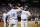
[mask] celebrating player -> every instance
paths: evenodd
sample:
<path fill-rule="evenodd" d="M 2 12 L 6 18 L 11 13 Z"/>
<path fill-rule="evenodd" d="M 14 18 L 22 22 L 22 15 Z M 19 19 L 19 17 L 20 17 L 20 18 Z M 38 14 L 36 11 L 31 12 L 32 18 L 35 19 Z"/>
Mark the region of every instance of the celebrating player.
<path fill-rule="evenodd" d="M 27 11 L 28 6 L 25 6 L 24 10 L 21 10 L 22 14 L 21 12 L 21 27 L 28 27 L 28 17 L 32 15 L 29 13 L 31 12 Z"/>
<path fill-rule="evenodd" d="M 32 15 L 29 13 L 31 12 L 27 11 L 28 6 L 25 6 L 24 10 L 21 10 L 23 9 L 18 7 L 21 11 L 21 27 L 28 27 L 28 17 Z"/>
<path fill-rule="evenodd" d="M 21 10 L 19 9 L 13 9 L 13 8 L 8 12 L 9 22 L 9 27 L 17 27 L 17 20 L 18 22 L 17 16 L 17 12 Z M 18 8 L 17 5 L 16 8 Z"/>

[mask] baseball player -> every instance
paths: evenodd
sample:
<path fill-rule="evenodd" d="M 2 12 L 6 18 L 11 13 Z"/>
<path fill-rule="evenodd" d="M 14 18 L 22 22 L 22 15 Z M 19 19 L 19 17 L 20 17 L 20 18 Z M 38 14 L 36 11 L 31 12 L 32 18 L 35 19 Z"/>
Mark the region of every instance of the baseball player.
<path fill-rule="evenodd" d="M 39 18 L 37 14 L 35 17 L 35 24 L 38 24 L 38 18 Z"/>
<path fill-rule="evenodd" d="M 7 12 L 5 12 L 4 14 L 3 12 L 3 17 L 4 23 L 4 27 L 7 27 L 7 19 L 6 21 Z"/>
<path fill-rule="evenodd" d="M 8 12 L 9 22 L 9 27 L 17 27 L 17 20 L 18 22 L 17 16 L 17 12 L 21 10 L 19 9 L 12 9 Z M 17 8 L 17 7 L 16 6 L 16 8 Z"/>
<path fill-rule="evenodd" d="M 20 10 L 22 11 L 21 16 L 21 27 L 28 27 L 28 17 L 31 16 L 30 12 L 28 11 L 26 11 L 27 6 L 23 9 L 25 10 Z"/>

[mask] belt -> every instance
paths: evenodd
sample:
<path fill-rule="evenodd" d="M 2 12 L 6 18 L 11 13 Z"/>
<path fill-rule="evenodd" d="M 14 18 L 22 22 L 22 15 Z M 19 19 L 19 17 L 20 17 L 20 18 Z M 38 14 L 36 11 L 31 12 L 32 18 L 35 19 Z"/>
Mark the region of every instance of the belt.
<path fill-rule="evenodd" d="M 21 19 L 21 20 L 25 21 L 29 19 Z"/>

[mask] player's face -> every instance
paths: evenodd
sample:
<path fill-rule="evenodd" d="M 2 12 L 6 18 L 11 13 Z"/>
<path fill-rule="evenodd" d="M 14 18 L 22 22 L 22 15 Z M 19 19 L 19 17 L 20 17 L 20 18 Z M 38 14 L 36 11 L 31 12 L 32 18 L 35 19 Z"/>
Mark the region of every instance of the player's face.
<path fill-rule="evenodd" d="M 24 10 L 27 10 L 25 7 Z"/>

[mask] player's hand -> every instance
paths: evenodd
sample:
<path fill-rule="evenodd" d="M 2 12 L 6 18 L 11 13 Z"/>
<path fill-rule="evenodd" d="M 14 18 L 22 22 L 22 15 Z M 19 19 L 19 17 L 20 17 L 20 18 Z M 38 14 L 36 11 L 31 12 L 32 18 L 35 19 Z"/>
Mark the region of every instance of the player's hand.
<path fill-rule="evenodd" d="M 18 7 L 18 9 L 22 10 L 22 9 Z"/>
<path fill-rule="evenodd" d="M 19 8 L 18 6 L 17 8 Z"/>

